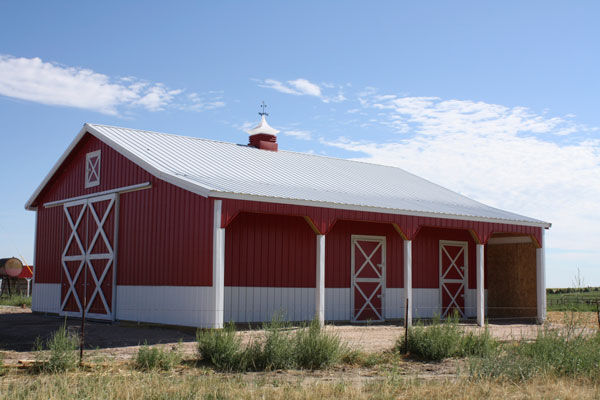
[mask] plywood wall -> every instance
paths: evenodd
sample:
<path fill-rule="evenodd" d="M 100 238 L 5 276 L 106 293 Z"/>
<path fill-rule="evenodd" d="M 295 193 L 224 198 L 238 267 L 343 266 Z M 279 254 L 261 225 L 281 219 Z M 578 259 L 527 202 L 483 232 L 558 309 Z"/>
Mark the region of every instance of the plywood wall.
<path fill-rule="evenodd" d="M 488 314 L 489 318 L 535 317 L 537 312 L 536 283 L 536 252 L 534 243 L 523 243 L 519 244 L 495 244 L 486 246 L 486 259 L 488 283 Z"/>

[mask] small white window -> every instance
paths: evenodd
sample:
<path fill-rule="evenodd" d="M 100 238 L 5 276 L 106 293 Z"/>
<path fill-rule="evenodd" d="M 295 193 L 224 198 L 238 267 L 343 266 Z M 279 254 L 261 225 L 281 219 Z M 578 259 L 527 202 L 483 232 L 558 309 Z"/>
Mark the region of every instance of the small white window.
<path fill-rule="evenodd" d="M 102 151 L 98 150 L 93 152 L 87 153 L 86 158 L 85 186 L 85 188 L 88 188 L 100 185 L 100 168 L 101 152 Z"/>

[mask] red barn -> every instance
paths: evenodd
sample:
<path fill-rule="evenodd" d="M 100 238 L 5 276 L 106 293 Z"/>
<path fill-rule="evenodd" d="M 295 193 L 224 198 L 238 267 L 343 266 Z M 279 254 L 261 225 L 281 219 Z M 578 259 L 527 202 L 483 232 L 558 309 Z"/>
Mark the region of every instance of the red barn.
<path fill-rule="evenodd" d="M 441 315 L 456 310 L 464 318 L 508 317 L 545 318 L 544 230 L 550 227 L 549 223 L 490 207 L 397 168 L 277 149 L 276 132 L 263 119 L 252 131 L 248 145 L 98 125 L 86 124 L 25 205 L 28 210 L 36 210 L 34 311 L 79 316 L 85 304 L 87 316 L 98 318 L 220 328 L 226 321 L 253 322 L 269 320 L 276 311 L 293 321 L 307 320 L 364 322 Z"/>

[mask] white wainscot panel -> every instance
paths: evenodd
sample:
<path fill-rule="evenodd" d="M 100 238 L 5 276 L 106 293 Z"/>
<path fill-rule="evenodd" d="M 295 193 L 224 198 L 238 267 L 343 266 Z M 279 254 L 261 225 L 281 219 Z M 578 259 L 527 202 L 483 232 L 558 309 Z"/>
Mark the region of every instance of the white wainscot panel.
<path fill-rule="evenodd" d="M 384 313 L 385 319 L 395 319 L 404 318 L 406 304 L 405 306 L 404 288 L 386 288 L 385 292 L 384 301 L 385 310 Z M 414 294 L 415 289 L 413 289 Z"/>
<path fill-rule="evenodd" d="M 308 321 L 313 319 L 315 314 L 315 288 L 259 287 L 240 287 L 226 286 L 224 302 L 224 322 L 266 322 L 271 320 L 275 314 L 281 314 L 284 319 L 290 321 Z"/>
<path fill-rule="evenodd" d="M 351 289 L 347 288 L 325 288 L 325 321 L 349 321 L 351 318 Z"/>
<path fill-rule="evenodd" d="M 477 299 L 477 293 L 476 289 L 465 289 L 465 313 L 468 318 L 477 318 L 477 311 L 476 307 Z M 485 310 L 484 311 L 485 315 L 487 315 L 487 304 L 488 304 L 487 300 L 488 292 L 486 288 L 484 291 L 484 306 Z"/>
<path fill-rule="evenodd" d="M 439 315 L 441 313 L 440 292 L 438 288 L 412 288 L 413 306 L 412 308 L 413 312 L 413 318 L 432 318 L 435 314 Z"/>
<path fill-rule="evenodd" d="M 61 285 L 52 283 L 34 283 L 32 289 L 32 311 L 37 312 L 59 313 L 60 309 Z"/>
<path fill-rule="evenodd" d="M 213 288 L 209 287 L 167 286 L 131 286 L 117 285 L 116 319 L 122 320 L 199 327 L 210 327 L 214 316 Z"/>

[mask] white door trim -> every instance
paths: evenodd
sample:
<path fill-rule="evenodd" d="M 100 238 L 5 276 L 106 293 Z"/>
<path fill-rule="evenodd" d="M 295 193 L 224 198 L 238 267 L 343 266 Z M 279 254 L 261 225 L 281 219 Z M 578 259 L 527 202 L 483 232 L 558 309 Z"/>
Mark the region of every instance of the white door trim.
<path fill-rule="evenodd" d="M 446 317 L 447 311 L 444 310 L 443 295 L 444 288 L 451 300 L 448 309 L 454 303 L 460 311 L 462 318 L 465 318 L 466 313 L 465 312 L 466 303 L 465 294 L 468 287 L 468 261 L 469 257 L 467 241 L 459 241 L 439 240 L 439 284 L 440 314 L 442 318 Z M 453 297 L 450 292 L 444 285 L 445 282 L 450 283 L 460 283 L 463 284 Z M 462 279 L 444 279 L 448 272 L 453 267 L 455 267 L 457 272 L 462 275 Z M 462 247 L 456 257 L 452 258 L 445 249 L 445 246 L 449 246 Z M 443 256 L 443 251 L 451 261 L 451 264 L 447 271 L 444 273 L 442 264 Z M 457 267 L 456 262 L 464 253 L 464 270 L 462 271 Z M 463 299 L 463 306 L 461 310 L 456 301 L 459 295 L 462 295 Z"/>
<path fill-rule="evenodd" d="M 380 318 L 379 320 L 371 320 L 374 322 L 381 322 L 385 320 L 385 300 L 386 278 L 386 236 L 356 235 L 351 235 L 351 247 L 350 245 L 351 256 L 351 322 L 365 322 L 362 320 L 357 320 L 356 317 L 360 315 L 369 304 L 371 308 Z M 366 296 L 357 284 L 357 282 L 379 282 L 378 286 L 370 296 Z M 379 276 L 378 278 L 356 278 L 356 275 L 362 271 L 368 263 Z M 370 241 L 379 243 L 369 256 L 367 255 L 357 242 L 359 241 Z M 359 311 L 355 310 L 355 289 L 357 289 L 366 302 Z M 379 289 L 381 290 L 381 310 L 377 310 L 372 304 L 371 301 Z M 355 257 L 355 247 L 359 250 L 365 258 L 365 262 L 357 269 Z M 370 260 L 378 251 L 382 251 L 382 263 L 377 268 Z"/>

